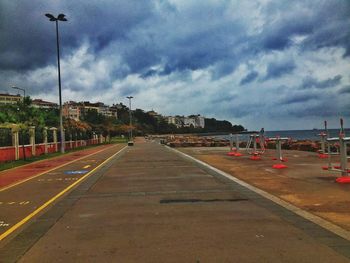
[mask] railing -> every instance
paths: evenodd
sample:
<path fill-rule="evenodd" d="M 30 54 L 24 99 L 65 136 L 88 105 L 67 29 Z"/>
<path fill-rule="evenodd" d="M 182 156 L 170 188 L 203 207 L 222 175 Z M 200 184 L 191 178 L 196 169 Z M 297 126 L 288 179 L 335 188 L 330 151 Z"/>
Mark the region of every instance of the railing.
<path fill-rule="evenodd" d="M 33 145 L 18 145 L 18 159 L 23 159 L 24 155 L 28 158 L 35 156 L 39 156 L 48 153 L 53 153 L 59 151 L 60 147 L 60 142 L 56 143 L 50 142 L 45 145 L 45 143 L 35 144 L 35 150 L 33 151 Z M 16 146 L 7 146 L 5 147 L 0 147 L 0 163 L 16 160 Z M 68 150 L 74 149 L 74 148 L 97 144 L 101 142 L 101 140 L 96 138 L 96 139 L 81 140 L 73 141 L 65 141 L 65 149 Z"/>

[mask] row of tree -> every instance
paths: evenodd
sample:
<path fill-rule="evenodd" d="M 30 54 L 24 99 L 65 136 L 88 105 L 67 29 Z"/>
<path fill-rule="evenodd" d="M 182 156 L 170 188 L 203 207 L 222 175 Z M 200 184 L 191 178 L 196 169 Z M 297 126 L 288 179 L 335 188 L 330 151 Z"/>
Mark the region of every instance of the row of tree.
<path fill-rule="evenodd" d="M 89 137 L 93 133 L 113 136 L 120 135 L 127 135 L 130 129 L 129 122 L 129 107 L 119 103 L 117 112 L 118 118 L 105 116 L 94 110 L 83 111 L 80 121 L 64 118 L 64 127 L 67 135 L 77 134 L 81 137 Z M 134 134 L 140 135 L 151 134 L 201 133 L 214 132 L 226 132 L 241 131 L 245 128 L 240 125 L 233 125 L 228 121 L 220 121 L 213 118 L 209 119 L 205 119 L 205 128 L 185 127 L 177 127 L 173 124 L 169 124 L 166 119 L 158 116 L 154 116 L 140 109 L 137 109 L 132 112 Z M 37 130 L 43 129 L 45 127 L 59 127 L 59 109 L 46 109 L 36 108 L 32 106 L 30 97 L 25 97 L 23 101 L 16 103 L 18 104 L 0 105 L 0 128 L 10 128 L 12 124 L 18 124 L 24 131 L 30 126 L 35 126 Z M 0 137 L 0 145 L 2 143 Z"/>

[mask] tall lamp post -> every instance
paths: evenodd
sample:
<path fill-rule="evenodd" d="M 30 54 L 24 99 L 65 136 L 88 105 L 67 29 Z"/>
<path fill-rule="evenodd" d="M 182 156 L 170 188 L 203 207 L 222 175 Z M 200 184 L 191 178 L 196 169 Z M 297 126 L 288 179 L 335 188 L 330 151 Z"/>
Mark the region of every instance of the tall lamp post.
<path fill-rule="evenodd" d="M 56 19 L 56 17 L 55 17 L 51 14 L 48 13 L 44 15 L 50 19 L 48 20 L 56 23 L 56 34 L 57 50 L 57 54 L 58 72 L 58 76 L 59 96 L 59 103 L 60 119 L 60 123 L 61 143 L 61 153 L 65 153 L 65 136 L 63 126 L 63 121 L 62 102 L 61 87 L 61 83 L 60 64 L 59 40 L 58 21 L 67 21 L 64 14 L 59 14 Z"/>
<path fill-rule="evenodd" d="M 24 95 L 24 99 L 26 97 L 25 93 L 25 89 L 14 86 L 10 87 L 17 90 L 19 90 L 23 91 Z"/>
<path fill-rule="evenodd" d="M 133 145 L 132 130 L 132 120 L 131 105 L 131 100 L 133 97 L 131 96 L 129 96 L 125 98 L 129 99 L 129 124 L 130 128 L 129 133 L 129 140 L 128 145 L 131 146 Z"/>

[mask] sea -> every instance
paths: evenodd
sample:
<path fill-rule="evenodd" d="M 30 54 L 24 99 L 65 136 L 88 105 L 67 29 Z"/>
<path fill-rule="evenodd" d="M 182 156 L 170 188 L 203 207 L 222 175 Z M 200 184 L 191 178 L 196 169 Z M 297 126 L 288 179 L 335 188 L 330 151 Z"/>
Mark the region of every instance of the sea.
<path fill-rule="evenodd" d="M 320 140 L 320 136 L 319 134 L 325 130 L 284 130 L 282 131 L 265 131 L 265 137 L 273 138 L 278 136 L 282 138 L 283 137 L 287 137 L 292 139 L 293 140 L 305 140 L 318 141 Z M 328 130 L 329 134 L 329 137 L 338 137 L 339 135 L 339 129 L 330 129 Z M 249 134 L 242 134 L 240 137 L 240 141 L 247 141 L 249 137 Z M 213 137 L 228 139 L 229 141 L 230 136 L 228 133 L 227 135 L 223 135 L 215 136 Z M 344 129 L 345 131 L 346 136 L 350 136 L 350 128 L 346 128 L 348 129 Z"/>

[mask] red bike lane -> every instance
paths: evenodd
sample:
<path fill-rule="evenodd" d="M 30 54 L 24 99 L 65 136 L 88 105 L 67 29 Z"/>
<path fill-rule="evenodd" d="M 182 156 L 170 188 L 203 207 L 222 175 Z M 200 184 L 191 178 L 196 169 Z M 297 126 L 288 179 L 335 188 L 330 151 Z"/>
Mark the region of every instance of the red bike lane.
<path fill-rule="evenodd" d="M 0 192 L 12 186 L 23 182 L 32 178 L 43 174 L 51 171 L 65 165 L 78 160 L 97 153 L 113 146 L 114 145 L 103 145 L 70 153 L 60 156 L 49 159 L 39 161 L 28 164 L 11 169 L 0 172 Z"/>

